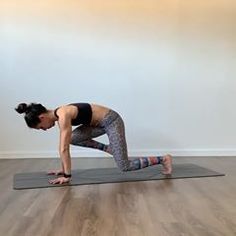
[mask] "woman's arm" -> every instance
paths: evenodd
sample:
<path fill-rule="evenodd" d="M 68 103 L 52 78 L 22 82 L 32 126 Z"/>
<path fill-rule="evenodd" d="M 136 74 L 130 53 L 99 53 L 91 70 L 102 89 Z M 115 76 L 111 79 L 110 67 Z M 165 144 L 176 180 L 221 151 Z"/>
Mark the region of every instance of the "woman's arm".
<path fill-rule="evenodd" d="M 71 175 L 71 162 L 70 151 L 69 146 L 70 148 L 70 143 L 72 131 L 71 121 L 70 114 L 68 114 L 65 112 L 61 111 L 58 115 L 59 115 L 58 126 L 59 124 L 60 132 L 59 151 L 60 156 L 62 164 L 62 168 L 64 172 L 64 174 L 69 175 Z M 60 184 L 65 183 L 70 181 L 70 177 L 67 177 L 63 176 L 65 177 L 60 177 L 56 179 L 50 181 L 50 183 L 54 184 L 58 183 Z"/>
<path fill-rule="evenodd" d="M 70 151 L 69 146 L 70 148 L 71 132 L 72 134 L 71 120 L 66 118 L 67 117 L 62 117 L 62 118 L 59 122 L 60 132 L 60 136 L 59 151 L 60 157 L 62 161 L 64 173 L 67 174 L 71 174 L 71 162 Z"/>

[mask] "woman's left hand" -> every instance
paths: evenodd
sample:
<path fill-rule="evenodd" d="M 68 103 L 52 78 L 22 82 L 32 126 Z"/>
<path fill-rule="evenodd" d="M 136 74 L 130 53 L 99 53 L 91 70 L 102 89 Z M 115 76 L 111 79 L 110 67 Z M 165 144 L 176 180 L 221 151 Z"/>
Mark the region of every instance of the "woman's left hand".
<path fill-rule="evenodd" d="M 58 178 L 50 180 L 49 181 L 50 184 L 58 184 L 69 183 L 70 182 L 70 178 L 60 177 L 58 177 Z"/>

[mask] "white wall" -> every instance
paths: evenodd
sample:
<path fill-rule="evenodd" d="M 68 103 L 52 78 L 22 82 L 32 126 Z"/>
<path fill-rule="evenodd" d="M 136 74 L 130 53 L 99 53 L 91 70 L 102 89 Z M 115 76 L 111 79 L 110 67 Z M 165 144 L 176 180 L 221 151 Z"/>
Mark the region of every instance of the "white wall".
<path fill-rule="evenodd" d="M 187 1 L 181 0 L 164 0 L 160 1 L 148 0 L 127 0 L 113 1 L 103 0 L 91 1 L 21 0 L 0 0 L 0 105 L 1 109 L 0 158 L 57 156 L 58 130 L 54 129 L 46 133 L 33 130 L 27 128 L 22 117 L 13 110 L 19 102 L 39 102 L 50 108 L 63 104 L 82 101 L 93 102 L 109 106 L 121 113 L 125 121 L 130 155 L 161 154 L 167 152 L 177 155 L 236 155 L 235 138 L 236 128 L 235 124 L 236 116 L 235 106 L 236 90 L 236 2 L 232 0 L 218 0 L 214 1 L 196 0 Z M 73 156 L 91 156 L 104 155 L 102 152 L 73 148 Z"/>

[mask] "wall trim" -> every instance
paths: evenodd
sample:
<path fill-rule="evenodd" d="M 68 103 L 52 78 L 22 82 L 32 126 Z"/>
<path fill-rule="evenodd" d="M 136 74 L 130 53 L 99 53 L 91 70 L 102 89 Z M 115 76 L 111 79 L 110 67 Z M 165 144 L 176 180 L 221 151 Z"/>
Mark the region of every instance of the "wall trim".
<path fill-rule="evenodd" d="M 171 149 L 167 150 L 161 149 L 135 149 L 129 151 L 129 155 L 130 157 L 141 156 L 158 155 L 162 155 L 168 153 L 172 154 L 174 156 L 236 156 L 236 149 Z M 7 151 L 1 152 L 0 150 L 0 159 L 14 159 L 37 158 L 58 158 L 59 156 L 58 152 L 54 151 Z M 71 154 L 72 158 L 76 158 L 91 157 L 93 158 L 98 157 L 109 157 L 110 155 L 103 152 L 91 150 L 82 150 L 78 151 L 71 151 Z"/>

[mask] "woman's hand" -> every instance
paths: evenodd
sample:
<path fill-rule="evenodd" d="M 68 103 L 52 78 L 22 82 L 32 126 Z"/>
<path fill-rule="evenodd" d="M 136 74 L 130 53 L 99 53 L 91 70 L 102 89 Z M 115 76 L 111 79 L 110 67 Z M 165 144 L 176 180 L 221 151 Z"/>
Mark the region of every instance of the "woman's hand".
<path fill-rule="evenodd" d="M 58 178 L 50 180 L 49 181 L 50 184 L 58 184 L 69 183 L 71 178 L 59 177 Z"/>
<path fill-rule="evenodd" d="M 58 176 L 59 175 L 63 175 L 64 174 L 63 170 L 52 170 L 47 173 L 49 175 L 54 175 Z"/>

